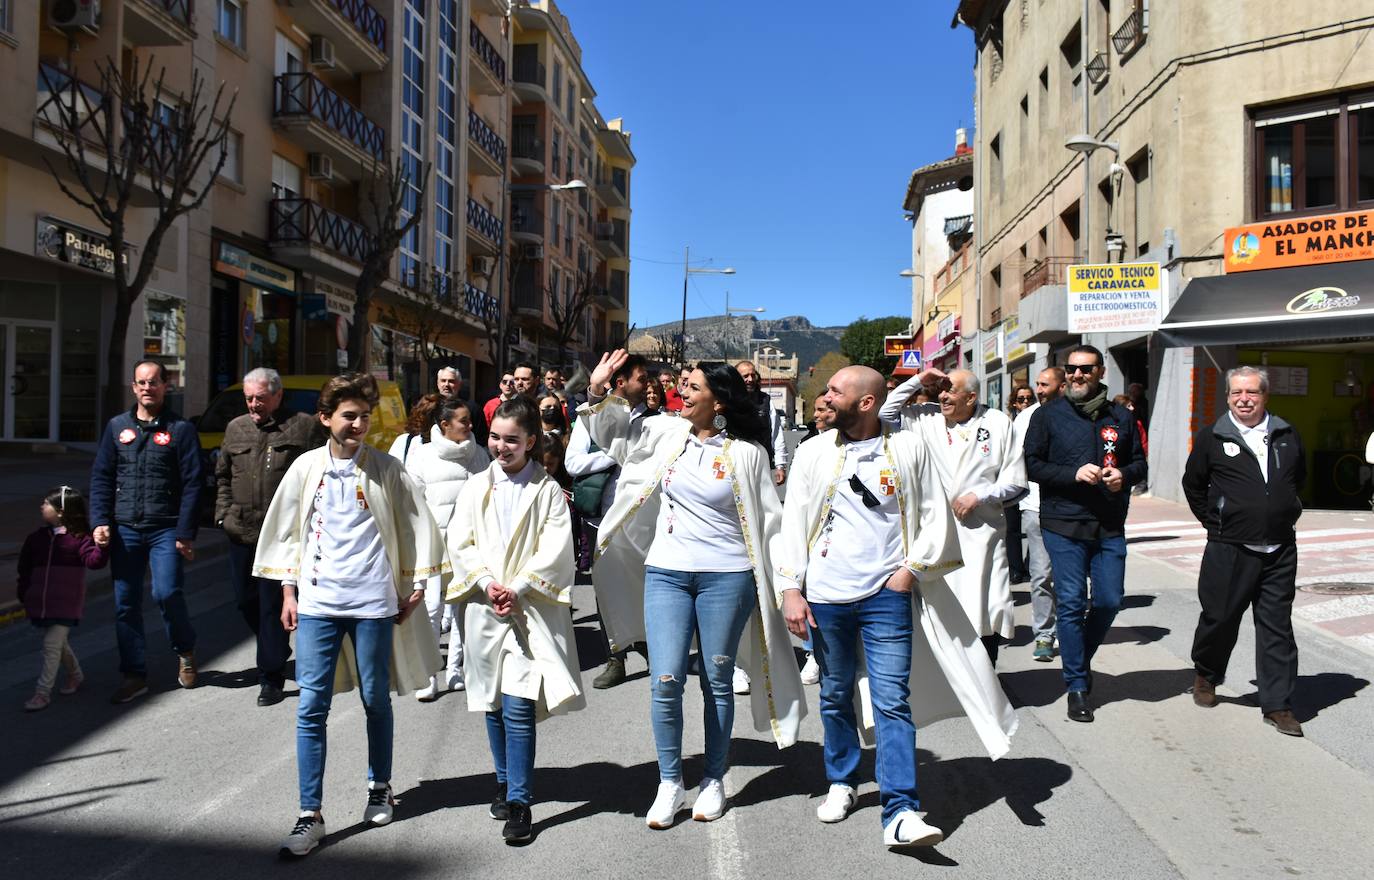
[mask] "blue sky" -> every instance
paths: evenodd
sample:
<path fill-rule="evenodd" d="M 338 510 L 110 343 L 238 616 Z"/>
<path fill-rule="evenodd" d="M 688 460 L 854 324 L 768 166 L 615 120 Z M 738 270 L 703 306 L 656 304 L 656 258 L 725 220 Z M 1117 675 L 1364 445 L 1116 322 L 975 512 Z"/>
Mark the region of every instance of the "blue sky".
<path fill-rule="evenodd" d="M 862 315 L 909 314 L 910 283 L 896 275 L 910 257 L 910 225 L 903 220 L 901 202 L 912 169 L 953 155 L 955 127 L 973 127 L 972 33 L 949 28 L 955 0 L 881 0 L 864 4 L 749 2 L 742 0 L 558 0 L 584 50 L 584 67 L 597 92 L 596 105 L 606 119 L 624 116 L 638 161 L 632 180 L 631 320 L 640 327 L 680 318 L 684 246 L 690 246 L 693 266 L 736 267 L 736 276 L 693 276 L 688 297 L 688 317 L 723 314 L 727 289 L 732 306 L 764 306 L 766 319 L 801 314 L 822 326 L 846 324 Z"/>

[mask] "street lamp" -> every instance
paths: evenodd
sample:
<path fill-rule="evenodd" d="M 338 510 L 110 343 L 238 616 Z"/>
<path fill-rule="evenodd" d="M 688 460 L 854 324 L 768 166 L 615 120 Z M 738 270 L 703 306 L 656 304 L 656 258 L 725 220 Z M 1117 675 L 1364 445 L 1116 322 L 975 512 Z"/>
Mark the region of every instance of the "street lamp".
<path fill-rule="evenodd" d="M 726 335 L 725 356 L 728 361 L 730 354 L 730 317 L 734 314 L 748 314 L 753 313 L 760 314 L 766 312 L 766 309 L 762 307 L 731 307 L 729 304 L 729 291 L 727 290 L 725 296 L 726 305 L 725 310 L 725 315 L 727 320 L 726 329 Z"/>
<path fill-rule="evenodd" d="M 685 333 L 687 311 L 688 285 L 690 276 L 696 274 L 709 274 L 732 275 L 736 274 L 736 270 L 732 267 L 722 268 L 691 268 L 689 261 L 689 247 L 684 247 L 684 274 L 682 308 L 682 317 L 680 331 L 680 356 L 684 364 L 686 360 L 685 352 L 686 340 L 686 331 Z"/>
<path fill-rule="evenodd" d="M 1114 253 L 1119 263 L 1124 249 L 1124 236 L 1114 230 L 1112 221 L 1120 193 L 1120 185 L 1125 169 L 1119 162 L 1120 154 L 1119 142 L 1099 139 L 1087 134 L 1076 134 L 1066 139 L 1064 146 L 1069 150 L 1084 154 L 1084 229 L 1090 231 L 1088 209 L 1091 201 L 1089 197 L 1092 180 L 1089 168 L 1091 155 L 1099 149 L 1108 149 L 1112 154 L 1113 160 L 1109 168 L 1110 185 L 1113 191 L 1113 196 L 1109 205 L 1105 241 L 1109 263 Z"/>

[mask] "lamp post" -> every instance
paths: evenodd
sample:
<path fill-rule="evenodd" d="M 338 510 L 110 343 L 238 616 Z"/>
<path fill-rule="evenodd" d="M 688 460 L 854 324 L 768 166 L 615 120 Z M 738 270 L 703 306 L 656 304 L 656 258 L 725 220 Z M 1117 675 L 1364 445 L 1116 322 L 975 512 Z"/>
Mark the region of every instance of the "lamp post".
<path fill-rule="evenodd" d="M 767 310 L 761 307 L 731 307 L 729 304 L 729 291 L 727 290 L 725 296 L 726 305 L 725 312 L 726 319 L 725 356 L 728 362 L 730 355 L 730 332 L 732 325 L 730 319 L 733 314 L 740 314 L 763 313 Z"/>
<path fill-rule="evenodd" d="M 926 310 L 926 295 L 925 285 L 926 277 L 921 273 L 917 272 L 912 268 L 905 268 L 898 273 L 900 277 L 912 279 L 921 278 L 921 292 L 920 301 L 917 312 Z M 910 335 L 914 338 L 916 331 L 914 320 L 910 330 Z M 931 320 L 927 317 L 927 323 Z"/>
<path fill-rule="evenodd" d="M 502 263 L 506 255 L 509 219 L 508 208 L 510 194 L 518 192 L 562 191 L 585 190 L 589 187 L 585 181 L 576 178 L 562 184 L 515 184 L 507 180 L 503 182 L 501 241 L 496 263 L 497 278 L 498 326 L 499 337 L 496 366 L 498 371 L 504 368 L 508 357 L 507 326 L 507 304 L 503 298 L 505 273 Z M 512 274 L 512 288 L 514 278 Z"/>
<path fill-rule="evenodd" d="M 1087 134 L 1077 134 L 1067 138 L 1064 145 L 1067 149 L 1084 154 L 1084 195 L 1083 200 L 1084 222 L 1084 235 L 1090 235 L 1089 210 L 1092 178 L 1089 170 L 1091 155 L 1099 149 L 1111 150 L 1113 160 L 1109 172 L 1113 196 L 1108 208 L 1107 227 L 1105 237 L 1108 263 L 1112 261 L 1111 256 L 1115 251 L 1119 263 L 1124 250 L 1124 237 L 1113 229 L 1113 217 L 1119 197 L 1119 185 L 1125 170 L 1119 163 L 1120 147 L 1118 142 L 1099 139 Z M 1087 261 L 1091 260 L 1090 251 L 1085 256 Z"/>
<path fill-rule="evenodd" d="M 735 268 L 730 267 L 717 269 L 713 268 L 691 268 L 689 261 L 689 247 L 684 247 L 684 273 L 682 307 L 682 317 L 680 329 L 680 353 L 683 363 L 678 366 L 685 365 L 686 357 L 686 335 L 685 331 L 687 311 L 688 285 L 690 276 L 696 274 L 711 274 L 732 275 L 736 274 Z"/>

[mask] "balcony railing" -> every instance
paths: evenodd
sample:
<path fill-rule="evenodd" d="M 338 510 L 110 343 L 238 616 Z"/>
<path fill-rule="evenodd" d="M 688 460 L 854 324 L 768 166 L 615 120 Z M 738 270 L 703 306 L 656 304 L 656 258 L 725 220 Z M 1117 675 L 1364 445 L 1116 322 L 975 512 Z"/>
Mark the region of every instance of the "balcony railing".
<path fill-rule="evenodd" d="M 503 225 L 500 219 L 478 202 L 469 197 L 467 201 L 466 217 L 468 225 L 485 237 L 496 243 L 502 242 Z"/>
<path fill-rule="evenodd" d="M 484 321 L 493 322 L 499 321 L 500 313 L 500 301 L 483 290 L 470 283 L 465 283 L 463 291 L 464 295 L 463 308 L 469 313 Z"/>
<path fill-rule="evenodd" d="M 513 132 L 512 155 L 515 158 L 533 160 L 542 163 L 544 159 L 544 145 L 542 140 L 538 137 L 535 128 L 518 128 Z"/>
<path fill-rule="evenodd" d="M 1044 286 L 1062 283 L 1065 266 L 1080 264 L 1083 260 L 1078 257 L 1045 257 L 1035 261 L 1023 274 L 1022 283 L 1021 298 L 1025 297 Z"/>
<path fill-rule="evenodd" d="M 364 0 L 326 0 L 346 19 L 376 48 L 383 53 L 387 53 L 387 21 L 377 10 Z"/>
<path fill-rule="evenodd" d="M 511 232 L 515 234 L 519 233 L 543 236 L 545 227 L 545 219 L 534 198 L 530 196 L 512 198 L 512 211 L 511 215 L 512 225 Z"/>
<path fill-rule="evenodd" d="M 513 67 L 513 80 L 518 83 L 533 84 L 546 89 L 546 68 L 534 55 L 516 56 Z"/>
<path fill-rule="evenodd" d="M 485 122 L 477 112 L 469 107 L 468 112 L 468 136 L 489 156 L 499 165 L 504 168 L 506 159 L 506 143 Z"/>
<path fill-rule="evenodd" d="M 67 130 L 66 120 L 74 120 L 79 135 L 88 142 L 100 141 L 102 133 L 99 127 L 105 123 L 105 104 L 107 97 L 96 87 L 89 85 L 51 64 L 40 62 L 38 71 L 36 119 L 49 127 L 63 131 Z"/>
<path fill-rule="evenodd" d="M 275 78 L 275 115 L 283 117 L 308 116 L 320 121 L 337 133 L 378 160 L 385 157 L 385 131 L 315 75 L 303 72 L 281 74 Z"/>
<path fill-rule="evenodd" d="M 193 19 L 193 0 L 144 0 L 147 2 L 162 9 L 171 17 L 189 29 Z"/>
<path fill-rule="evenodd" d="M 1125 56 L 1131 53 L 1143 43 L 1145 34 L 1143 11 L 1137 3 L 1137 8 L 1130 13 L 1112 36 L 1112 42 L 1119 56 Z"/>
<path fill-rule="evenodd" d="M 362 225 L 306 198 L 274 199 L 270 202 L 269 241 L 281 245 L 313 245 L 322 247 L 360 263 L 365 260 L 374 247 L 373 237 Z"/>
<path fill-rule="evenodd" d="M 469 42 L 471 50 L 482 60 L 498 81 L 504 84 L 506 80 L 506 63 L 496 48 L 485 36 L 475 22 L 470 21 Z"/>
<path fill-rule="evenodd" d="M 518 271 L 513 288 L 512 305 L 517 310 L 527 310 L 542 315 L 544 308 L 544 297 L 539 277 L 539 267 L 537 263 L 531 271 Z"/>

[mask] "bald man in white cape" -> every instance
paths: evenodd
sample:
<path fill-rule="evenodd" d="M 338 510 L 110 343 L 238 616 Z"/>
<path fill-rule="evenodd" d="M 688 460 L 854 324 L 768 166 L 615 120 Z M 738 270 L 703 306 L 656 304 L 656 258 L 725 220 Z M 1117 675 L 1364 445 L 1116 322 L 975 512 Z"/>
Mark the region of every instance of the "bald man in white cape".
<path fill-rule="evenodd" d="M 956 527 L 927 444 L 914 432 L 895 432 L 878 421 L 878 410 L 885 393 L 881 376 L 867 367 L 847 367 L 832 377 L 824 400 L 835 410 L 835 427 L 799 448 L 791 471 L 781 530 L 772 545 L 776 584 L 788 629 L 802 637 L 809 627 L 821 673 L 821 705 L 826 773 L 831 788 L 816 813 L 822 822 L 841 822 L 855 806 L 861 717 L 865 734 L 876 732 L 884 843 L 893 848 L 933 845 L 943 834 L 919 817 L 916 795 L 915 728 L 944 718 L 967 716 L 992 758 L 1006 754 L 1017 722 L 978 636 L 945 580 L 962 565 Z"/>

